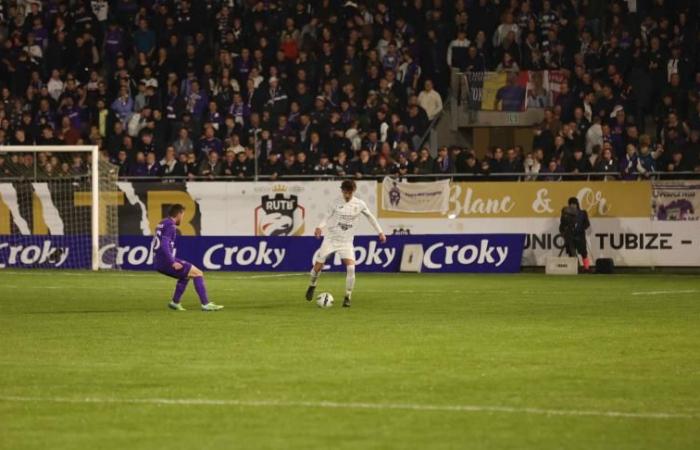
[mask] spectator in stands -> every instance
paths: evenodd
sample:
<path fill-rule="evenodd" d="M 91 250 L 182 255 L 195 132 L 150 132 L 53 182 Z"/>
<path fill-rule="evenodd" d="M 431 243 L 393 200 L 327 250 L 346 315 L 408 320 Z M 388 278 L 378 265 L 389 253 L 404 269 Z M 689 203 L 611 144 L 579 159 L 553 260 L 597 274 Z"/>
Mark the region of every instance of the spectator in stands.
<path fill-rule="evenodd" d="M 428 119 L 432 121 L 443 109 L 442 99 L 439 93 L 433 89 L 433 82 L 430 80 L 426 80 L 424 84 L 424 88 L 418 96 L 418 105 L 426 112 Z"/>
<path fill-rule="evenodd" d="M 266 176 L 273 180 L 277 179 L 278 176 L 281 170 L 280 166 L 279 157 L 279 153 L 269 153 L 266 159 L 262 165 L 262 169 L 261 174 Z"/>
<path fill-rule="evenodd" d="M 129 164 L 129 177 L 145 177 L 148 175 L 148 171 L 146 162 L 146 158 L 143 152 L 137 152 L 133 164 Z"/>
<path fill-rule="evenodd" d="M 160 162 L 160 171 L 159 176 L 163 177 L 164 180 L 173 181 L 184 178 L 186 174 L 184 166 L 178 161 L 176 152 L 174 146 L 170 146 L 166 149 L 164 158 Z"/>
<path fill-rule="evenodd" d="M 192 141 L 189 137 L 189 130 L 184 127 L 179 129 L 177 139 L 171 144 L 175 150 L 177 155 L 185 154 L 190 153 L 194 151 L 194 146 Z"/>
<path fill-rule="evenodd" d="M 540 170 L 540 175 L 539 180 L 544 181 L 558 181 L 562 179 L 563 170 L 556 159 L 551 159 L 546 168 Z"/>
<path fill-rule="evenodd" d="M 464 71 L 469 68 L 469 54 L 470 42 L 467 36 L 467 30 L 461 27 L 457 32 L 456 38 L 450 42 L 447 51 L 447 64 L 451 67 Z M 473 70 L 473 66 L 469 69 Z"/>
<path fill-rule="evenodd" d="M 503 111 L 520 111 L 524 108 L 525 93 L 525 89 L 517 84 L 517 75 L 513 73 L 509 73 L 507 76 L 507 85 L 499 89 L 496 95 L 496 102 L 495 109 Z"/>
<path fill-rule="evenodd" d="M 429 149 L 424 147 L 420 151 L 419 158 L 414 164 L 414 173 L 418 175 L 423 175 L 435 173 L 435 160 L 431 157 Z"/>
<path fill-rule="evenodd" d="M 620 161 L 620 170 L 622 174 L 622 178 L 627 180 L 631 180 L 636 179 L 639 173 L 638 166 L 638 156 L 636 147 L 632 144 L 628 144 L 624 155 Z"/>
<path fill-rule="evenodd" d="M 354 174 L 352 169 L 350 160 L 348 159 L 347 152 L 341 150 L 338 154 L 336 162 L 334 163 L 335 173 L 337 175 L 343 177 Z"/>
<path fill-rule="evenodd" d="M 200 163 L 198 170 L 197 175 L 205 178 L 211 180 L 222 174 L 222 164 L 219 158 L 219 153 L 216 149 L 211 149 L 208 153 L 208 157 Z"/>
<path fill-rule="evenodd" d="M 450 174 L 454 172 L 454 163 L 447 147 L 443 146 L 438 149 L 438 154 L 435 160 L 435 167 L 434 172 L 440 174 Z"/>
<path fill-rule="evenodd" d="M 663 156 L 664 152 L 663 146 L 659 145 L 654 149 L 652 149 L 651 142 L 651 138 L 647 135 L 642 135 L 639 139 L 639 146 L 638 165 L 637 170 L 642 177 L 648 178 L 657 171 L 657 160 Z"/>
<path fill-rule="evenodd" d="M 368 177 L 374 174 L 374 170 L 375 166 L 371 159 L 370 151 L 366 149 L 362 149 L 359 154 L 359 158 L 352 169 L 352 171 L 357 179 Z"/>
<path fill-rule="evenodd" d="M 501 171 L 507 173 L 524 173 L 524 167 L 523 162 L 521 158 L 521 153 L 522 149 L 516 148 L 509 148 L 506 153 L 506 159 L 502 162 L 501 167 Z"/>
<path fill-rule="evenodd" d="M 565 165 L 565 171 L 569 173 L 580 174 L 586 174 L 592 171 L 592 166 L 588 157 L 586 157 L 582 148 L 578 147 L 573 150 L 572 155 L 566 160 Z M 584 180 L 587 178 L 583 177 L 572 177 L 573 179 Z"/>
<path fill-rule="evenodd" d="M 146 176 L 151 177 L 156 177 L 161 175 L 161 168 L 158 162 L 157 162 L 155 153 L 149 151 L 146 155 Z"/>
<path fill-rule="evenodd" d="M 530 152 L 526 157 L 523 164 L 524 172 L 528 175 L 525 180 L 536 180 L 539 173 L 542 167 L 543 156 L 544 157 L 542 149 L 537 149 L 533 152 Z"/>
<path fill-rule="evenodd" d="M 254 175 L 254 161 L 250 158 L 248 156 L 247 152 L 236 153 L 236 162 L 234 165 L 234 169 L 231 174 L 239 179 L 244 180 L 251 179 Z"/>

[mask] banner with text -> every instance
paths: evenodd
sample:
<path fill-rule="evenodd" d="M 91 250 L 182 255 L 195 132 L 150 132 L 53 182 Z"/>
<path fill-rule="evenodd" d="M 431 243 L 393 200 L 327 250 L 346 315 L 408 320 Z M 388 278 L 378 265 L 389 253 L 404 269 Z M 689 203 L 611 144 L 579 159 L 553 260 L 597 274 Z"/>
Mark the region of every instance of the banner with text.
<path fill-rule="evenodd" d="M 430 212 L 441 213 L 447 211 L 450 191 L 450 180 L 439 180 L 441 181 L 414 183 L 402 182 L 386 177 L 382 183 L 382 205 L 383 209 L 410 213 L 425 212 Z"/>
<path fill-rule="evenodd" d="M 681 267 L 700 267 L 700 228 L 696 222 L 684 221 L 653 221 L 649 218 L 593 218 L 587 237 L 589 253 L 593 258 L 608 257 L 614 259 L 617 266 L 652 267 L 672 266 Z M 477 233 L 486 230 L 495 233 L 526 233 L 525 247 L 522 262 L 524 266 L 543 266 L 548 255 L 564 255 L 564 240 L 558 230 L 559 218 L 507 218 L 496 220 L 487 218 L 446 220 L 441 219 L 383 219 L 382 224 L 389 233 L 414 234 L 428 233 L 439 228 L 443 234 Z"/>
<path fill-rule="evenodd" d="M 563 206 L 565 206 L 569 197 L 578 198 L 582 208 L 588 211 L 589 217 L 649 217 L 650 211 L 651 184 L 647 182 L 625 182 L 582 181 L 557 183 L 549 182 L 456 182 L 451 184 L 447 208 L 440 212 L 416 214 L 387 209 L 385 204 L 380 205 L 378 212 L 381 218 L 468 218 L 559 217 Z"/>
<path fill-rule="evenodd" d="M 422 268 L 423 272 L 519 272 L 525 236 L 521 234 L 477 235 L 435 235 L 391 236 L 385 244 L 380 244 L 375 238 L 364 236 L 355 238 L 355 256 L 358 270 L 370 272 L 395 272 L 399 270 L 403 249 L 406 244 L 419 244 L 423 251 Z M 237 271 L 270 271 L 291 272 L 308 271 L 317 256 L 321 241 L 312 237 L 210 237 L 183 236 L 177 239 L 176 256 L 206 270 Z M 90 244 L 87 236 L 0 236 L 0 268 L 88 268 L 84 258 L 79 256 L 79 250 Z M 99 251 L 102 269 L 118 267 L 128 270 L 152 270 L 153 258 L 151 238 L 144 236 L 122 236 L 118 244 L 104 244 Z M 328 270 L 344 270 L 339 256 L 333 255 L 326 261 Z"/>
<path fill-rule="evenodd" d="M 660 221 L 694 221 L 696 222 L 700 220 L 700 181 L 655 181 L 653 184 L 652 205 L 653 211 L 653 219 Z"/>

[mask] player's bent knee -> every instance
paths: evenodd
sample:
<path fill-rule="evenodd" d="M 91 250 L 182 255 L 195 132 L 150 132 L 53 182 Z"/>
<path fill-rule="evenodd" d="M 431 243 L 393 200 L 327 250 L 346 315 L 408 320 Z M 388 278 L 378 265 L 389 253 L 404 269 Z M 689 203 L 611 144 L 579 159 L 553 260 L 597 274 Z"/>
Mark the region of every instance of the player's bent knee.
<path fill-rule="evenodd" d="M 192 266 L 189 272 L 188 276 L 191 278 L 196 278 L 201 277 L 204 275 L 202 271 L 195 266 Z"/>

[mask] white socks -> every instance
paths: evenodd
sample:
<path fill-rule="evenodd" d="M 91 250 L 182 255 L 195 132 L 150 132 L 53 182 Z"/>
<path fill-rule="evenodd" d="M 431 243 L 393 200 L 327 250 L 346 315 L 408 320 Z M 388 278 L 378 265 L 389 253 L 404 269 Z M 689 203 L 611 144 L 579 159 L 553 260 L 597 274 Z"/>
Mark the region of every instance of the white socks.
<path fill-rule="evenodd" d="M 314 287 L 316 286 L 318 282 L 318 278 L 320 277 L 321 271 L 317 272 L 312 268 L 310 272 L 310 281 L 309 285 Z"/>
<path fill-rule="evenodd" d="M 346 268 L 346 291 L 345 295 L 350 297 L 355 284 L 355 265 L 347 265 Z M 310 272 L 310 278 L 309 285 L 314 287 L 317 286 L 318 280 L 320 276 L 321 272 L 317 272 L 312 268 Z"/>
<path fill-rule="evenodd" d="M 355 265 L 349 265 L 345 267 L 347 272 L 346 275 L 346 297 L 350 297 L 355 284 Z"/>

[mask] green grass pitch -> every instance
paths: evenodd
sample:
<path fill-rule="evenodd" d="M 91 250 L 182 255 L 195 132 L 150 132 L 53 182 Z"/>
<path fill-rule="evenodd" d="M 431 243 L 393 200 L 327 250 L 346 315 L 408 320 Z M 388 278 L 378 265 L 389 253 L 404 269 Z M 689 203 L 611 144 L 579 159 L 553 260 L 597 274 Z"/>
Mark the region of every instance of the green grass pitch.
<path fill-rule="evenodd" d="M 0 450 L 45 449 L 391 449 L 395 448 L 480 449 L 700 449 L 700 277 L 692 275 L 636 275 L 552 277 L 537 274 L 503 275 L 384 275 L 359 273 L 352 309 L 341 309 L 344 275 L 322 274 L 318 291 L 330 291 L 336 298 L 336 306 L 325 311 L 303 300 L 307 277 L 299 274 L 207 274 L 211 299 L 227 307 L 220 313 L 200 313 L 191 285 L 183 301 L 189 311 L 180 314 L 165 308 L 175 282 L 157 274 L 24 271 L 0 271 Z"/>

